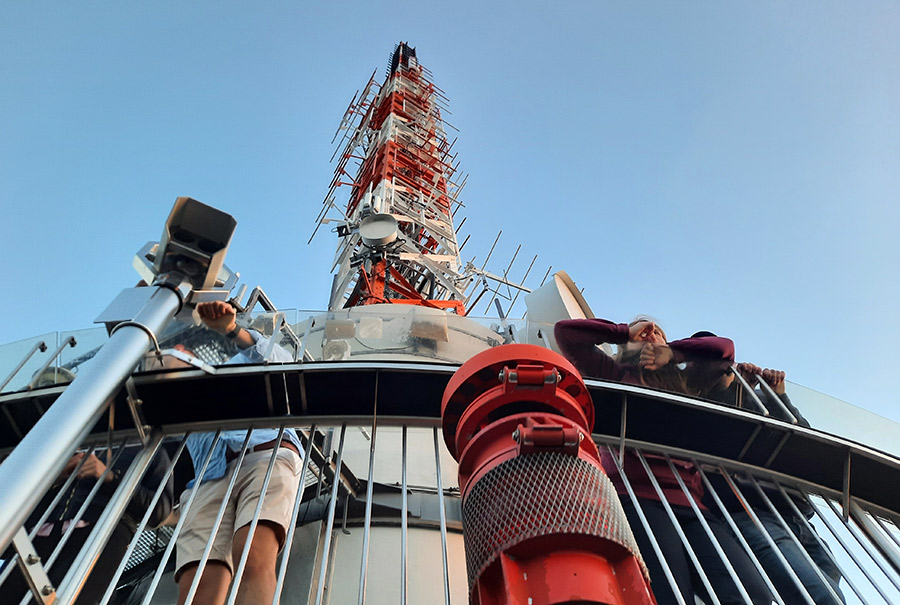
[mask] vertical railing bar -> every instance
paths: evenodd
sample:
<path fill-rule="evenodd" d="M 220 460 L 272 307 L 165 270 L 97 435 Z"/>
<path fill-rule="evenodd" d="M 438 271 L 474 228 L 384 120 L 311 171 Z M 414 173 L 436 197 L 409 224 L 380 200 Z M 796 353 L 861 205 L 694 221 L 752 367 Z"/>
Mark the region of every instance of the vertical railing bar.
<path fill-rule="evenodd" d="M 636 448 L 634 450 L 654 488 L 664 509 L 673 525 L 674 529 L 681 539 L 683 547 L 691 560 L 699 577 L 704 585 L 710 597 L 715 605 L 722 605 L 712 587 L 711 583 L 685 535 L 681 526 L 650 468 L 643 454 L 640 449 Z"/>
<path fill-rule="evenodd" d="M 307 440 L 307 446 L 304 450 L 303 464 L 299 481 L 298 490 L 294 502 L 292 515 L 286 537 L 279 571 L 276 580 L 276 588 L 273 600 L 272 605 L 277 605 L 280 599 L 280 595 L 283 590 L 285 576 L 295 533 L 297 520 L 299 516 L 299 511 L 302 501 L 302 497 L 305 490 L 304 484 L 311 457 L 312 437 L 315 433 L 317 425 L 313 424 L 310 429 L 309 433 L 310 437 Z"/>
<path fill-rule="evenodd" d="M 405 423 L 402 428 L 401 473 L 401 488 L 402 492 L 401 499 L 401 590 L 401 605 L 406 605 L 407 601 L 407 577 L 408 569 L 407 565 L 408 557 L 408 518 L 407 455 L 407 431 L 408 427 Z"/>
<path fill-rule="evenodd" d="M 227 600 L 227 605 L 235 605 L 242 578 L 246 565 L 265 499 L 265 497 L 277 457 L 281 447 L 286 425 L 282 424 L 279 429 L 268 465 L 254 513 L 250 523 L 242 554 L 232 580 L 232 584 L 229 596 Z M 282 321 L 284 317 L 282 313 Z"/>
<path fill-rule="evenodd" d="M 179 519 L 171 536 L 150 585 L 147 589 L 147 591 L 141 605 L 149 605 L 158 584 L 165 570 L 166 564 L 175 546 L 175 544 L 196 496 L 197 490 L 192 488 L 188 501 L 180 512 Z M 212 443 L 198 475 L 195 480 L 195 486 L 200 484 L 204 477 L 212 457 L 212 455 L 221 437 L 222 431 L 218 430 L 215 435 Z M 180 500 L 180 496 L 175 497 Z"/>
<path fill-rule="evenodd" d="M 253 430 L 251 427 L 246 434 L 240 451 L 230 475 L 228 484 L 208 538 L 206 545 L 199 561 L 185 600 L 186 605 L 192 603 L 197 591 L 208 560 L 224 515 L 229 506 L 231 495 L 247 451 Z M 193 486 L 195 491 L 201 486 L 199 481 Z"/>
<path fill-rule="evenodd" d="M 625 443 L 627 424 L 627 413 L 628 403 L 627 394 L 623 391 L 621 394 L 622 403 L 621 412 L 622 415 L 621 420 L 619 440 L 618 462 L 618 466 L 624 467 Z"/>
<path fill-rule="evenodd" d="M 857 567 L 869 581 L 872 586 L 882 597 L 887 603 L 891 603 L 891 601 L 862 565 L 856 554 L 851 551 L 843 537 L 840 536 L 832 524 L 821 512 L 814 504 L 814 510 L 817 515 L 823 522 Z M 868 603 L 861 594 L 861 590 L 855 583 L 848 574 L 842 574 L 844 579 L 848 584 L 859 599 L 865 603 Z M 842 514 L 837 511 L 829 499 L 823 497 L 823 499 L 833 514 L 840 518 Z"/>
<path fill-rule="evenodd" d="M 156 430 L 141 445 L 140 450 L 132 461 L 98 519 L 94 522 L 94 527 L 64 576 L 57 591 L 57 598 L 60 603 L 74 602 L 84 583 L 97 561 L 103 549 L 119 524 L 133 495 L 140 485 L 154 458 L 158 453 L 162 443 L 162 433 Z M 165 484 L 161 484 L 160 488 L 165 488 Z M 125 446 L 121 448 L 124 453 Z"/>
<path fill-rule="evenodd" d="M 883 573 L 892 578 L 891 573 L 895 574 L 900 567 L 900 554 L 888 538 L 884 537 L 884 528 L 876 524 L 856 502 L 851 502 L 851 512 L 852 518 L 862 532 L 874 542 L 877 549 L 878 554 L 885 559 L 890 569 L 890 572 L 883 567 L 881 568 Z M 892 581 L 896 587 L 896 582 Z"/>
<path fill-rule="evenodd" d="M 279 311 L 274 314 L 275 321 L 272 335 L 267 344 L 264 352 L 263 359 L 265 364 L 269 364 L 270 357 L 278 339 L 278 335 L 282 324 L 285 323 L 285 316 L 283 312 Z"/>
<path fill-rule="evenodd" d="M 732 516 L 720 499 L 716 490 L 696 460 L 692 460 L 699 471 L 702 479 L 732 531 L 744 549 L 751 558 L 764 580 L 768 588 L 779 603 L 786 605 L 753 550 L 749 545 L 734 521 Z M 794 583 L 799 587 L 809 605 L 816 605 L 770 536 L 753 510 L 748 504 L 741 491 L 724 468 L 719 467 L 719 471 L 754 523 L 763 530 L 763 535 L 769 546 L 776 555 L 780 562 L 787 570 Z"/>
<path fill-rule="evenodd" d="M 162 479 L 142 519 L 136 529 L 135 533 L 114 574 L 110 581 L 109 586 L 101 599 L 100 605 L 106 605 L 114 592 L 118 582 L 130 558 L 140 539 L 142 531 L 145 529 L 154 510 L 174 471 L 175 466 L 183 452 L 186 446 L 186 442 L 188 434 L 187 432 L 182 439 L 174 456 L 170 462 Z"/>
<path fill-rule="evenodd" d="M 28 532 L 28 540 L 33 541 L 39 530 L 70 488 L 72 484 L 76 481 L 77 475 L 81 468 L 85 463 L 89 455 L 95 450 L 91 446 L 73 470 L 50 504 L 46 509 L 30 532 Z M 15 569 L 17 569 L 18 554 L 14 552 L 12 556 L 8 561 L 0 573 L 0 587 L 4 583 Z"/>
<path fill-rule="evenodd" d="M 766 392 L 770 399 L 774 401 L 774 402 L 788 418 L 791 424 L 798 424 L 798 420 L 770 385 L 763 379 L 761 375 L 757 374 L 756 377 L 762 391 Z"/>
<path fill-rule="evenodd" d="M 900 584 L 894 576 L 890 567 L 886 568 L 880 560 L 879 554 L 873 548 L 869 541 L 859 535 L 859 529 L 853 526 L 856 524 L 848 522 L 845 524 L 849 532 L 866 552 L 874 563 L 882 572 L 891 584 L 900 591 Z"/>
<path fill-rule="evenodd" d="M 444 495 L 442 484 L 438 427 L 434 426 L 433 433 L 436 467 L 437 491 L 439 500 L 440 520 L 442 547 L 443 572 L 444 586 L 445 605 L 450 605 L 449 567 L 448 560 L 447 529 Z"/>
<path fill-rule="evenodd" d="M 761 487 L 755 477 L 750 476 L 751 484 L 756 491 L 758 495 L 778 520 L 783 529 L 787 534 L 795 546 L 804 555 L 806 562 L 817 574 L 821 582 L 823 582 L 831 597 L 838 605 L 844 602 L 832 587 L 827 577 L 797 538 L 771 500 Z M 776 486 L 781 494 L 782 498 L 786 501 L 797 519 L 805 518 L 789 497 L 780 484 L 776 483 Z M 806 527 L 810 532 L 818 538 L 817 534 L 813 527 Z"/>
<path fill-rule="evenodd" d="M 321 566 L 318 583 L 316 599 L 316 605 L 322 605 L 324 595 L 327 570 L 330 564 L 330 558 L 329 556 L 334 525 L 335 510 L 337 504 L 338 488 L 340 481 L 342 458 L 346 428 L 346 423 L 342 423 L 341 428 L 340 439 L 335 468 L 327 521 L 325 529 L 325 540 L 321 562 Z"/>
<path fill-rule="evenodd" d="M 878 514 L 872 513 L 868 513 L 872 518 L 878 525 L 885 534 L 897 545 L 898 549 L 900 549 L 900 539 L 889 528 L 884 525 L 884 523 Z M 851 506 L 858 506 L 854 501 Z M 891 521 L 891 524 L 897 527 L 896 524 Z"/>
<path fill-rule="evenodd" d="M 849 519 L 850 489 L 851 473 L 852 451 L 848 449 L 844 467 L 842 495 L 842 521 L 846 524 Z"/>
<path fill-rule="evenodd" d="M 343 534 L 347 535 L 351 535 L 351 532 L 347 528 L 347 524 L 350 502 L 350 494 L 348 490 L 344 497 L 343 511 L 342 518 L 341 530 Z"/>
<path fill-rule="evenodd" d="M 624 470 L 624 464 L 619 462 L 617 455 L 610 445 L 606 445 L 607 448 L 611 455 L 612 459 L 616 465 L 624 485 L 646 534 L 650 542 L 660 566 L 661 566 L 672 591 L 679 605 L 687 605 L 668 564 L 667 563 L 657 540 L 629 481 Z"/>
<path fill-rule="evenodd" d="M 725 554 L 702 512 L 697 505 L 693 496 L 687 488 L 679 473 L 672 462 L 670 456 L 666 453 L 665 458 L 673 475 L 686 497 L 692 510 L 706 533 L 709 540 L 739 592 L 746 602 L 751 602 L 751 599 L 728 558 Z"/>
<path fill-rule="evenodd" d="M 309 335 L 310 330 L 314 322 L 313 317 L 308 317 L 307 323 L 304 334 L 300 350 L 298 353 L 298 358 L 301 363 L 305 361 L 305 356 L 306 354 Z"/>
<path fill-rule="evenodd" d="M 331 451 L 333 444 L 333 428 L 330 428 L 323 432 L 323 443 L 322 452 L 324 459 L 324 464 L 326 465 L 331 461 L 332 457 Z M 320 498 L 323 489 L 325 473 L 323 472 L 319 472 L 316 490 L 316 499 Z M 314 447 L 312 442 L 313 434 L 310 435 L 310 448 Z"/>
<path fill-rule="evenodd" d="M 374 479 L 374 463 L 377 429 L 377 408 L 379 375 L 377 371 L 375 377 L 373 410 L 372 427 L 372 433 L 370 443 L 369 464 L 366 495 L 366 500 L 362 556 L 358 597 L 358 605 L 364 605 L 366 589 L 369 542 L 371 527 L 373 489 Z"/>

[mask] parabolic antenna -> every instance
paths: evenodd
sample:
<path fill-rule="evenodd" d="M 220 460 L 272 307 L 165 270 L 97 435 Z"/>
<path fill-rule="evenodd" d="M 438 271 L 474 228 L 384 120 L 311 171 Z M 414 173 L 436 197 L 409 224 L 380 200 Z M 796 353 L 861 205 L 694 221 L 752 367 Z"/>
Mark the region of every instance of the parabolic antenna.
<path fill-rule="evenodd" d="M 364 244 L 370 247 L 379 247 L 388 245 L 397 239 L 398 235 L 398 222 L 391 214 L 372 214 L 361 221 L 359 228 L 359 233 Z"/>

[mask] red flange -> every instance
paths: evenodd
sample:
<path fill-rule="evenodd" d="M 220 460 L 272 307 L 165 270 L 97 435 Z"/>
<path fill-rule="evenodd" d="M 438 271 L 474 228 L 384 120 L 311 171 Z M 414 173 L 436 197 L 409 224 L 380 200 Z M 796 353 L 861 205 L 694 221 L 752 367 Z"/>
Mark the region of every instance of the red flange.
<path fill-rule="evenodd" d="M 447 385 L 442 401 L 442 420 L 445 443 L 455 459 L 481 427 L 502 416 L 529 411 L 555 413 L 580 422 L 588 435 L 593 428 L 594 412 L 592 401 L 579 373 L 569 361 L 551 350 L 532 345 L 513 344 L 492 348 L 477 354 L 459 368 Z M 466 429 L 460 436 L 463 442 L 457 443 L 458 428 L 462 421 L 466 413 Z M 557 377 L 553 383 L 542 382 L 549 371 L 555 371 Z M 499 397 L 498 401 L 490 403 L 494 397 Z M 523 366 L 522 370 L 515 372 L 518 366 Z M 480 410 L 487 403 L 489 408 Z"/>

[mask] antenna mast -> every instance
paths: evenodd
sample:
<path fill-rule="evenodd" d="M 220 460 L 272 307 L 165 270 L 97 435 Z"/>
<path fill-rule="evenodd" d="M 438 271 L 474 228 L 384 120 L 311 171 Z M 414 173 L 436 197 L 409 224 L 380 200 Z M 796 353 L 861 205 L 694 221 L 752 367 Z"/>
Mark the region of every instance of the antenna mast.
<path fill-rule="evenodd" d="M 453 223 L 453 211 L 462 204 L 456 198 L 461 186 L 452 180 L 456 170 L 441 111 L 445 98 L 432 82 L 430 73 L 417 62 L 415 49 L 402 42 L 393 51 L 385 82 L 378 88 L 372 76 L 362 93 L 353 98 L 337 132 L 345 131 L 339 146 L 344 145 L 318 223 L 336 222 L 340 239 L 333 266 L 336 273 L 329 305 L 330 310 L 380 303 L 410 304 L 450 310 L 465 315 L 465 289 L 473 277 L 460 270 L 459 248 Z M 335 202 L 335 190 L 343 184 L 353 187 L 346 207 L 340 210 Z M 347 165 L 352 158 L 359 166 L 353 177 Z M 325 218 L 332 208 L 341 212 L 341 218 Z"/>

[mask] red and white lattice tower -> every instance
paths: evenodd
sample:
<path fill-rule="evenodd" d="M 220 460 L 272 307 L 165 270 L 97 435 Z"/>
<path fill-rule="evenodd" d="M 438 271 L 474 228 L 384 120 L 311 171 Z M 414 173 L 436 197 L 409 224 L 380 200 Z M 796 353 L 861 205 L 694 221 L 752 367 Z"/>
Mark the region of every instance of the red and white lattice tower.
<path fill-rule="evenodd" d="M 453 222 L 453 211 L 460 205 L 456 197 L 462 185 L 452 180 L 456 171 L 439 106 L 444 97 L 431 81 L 429 72 L 418 63 L 415 50 L 403 42 L 394 49 L 386 81 L 379 87 L 373 77 L 349 105 L 338 132 L 344 131 L 343 147 L 318 223 L 336 222 L 340 239 L 333 266 L 336 273 L 329 306 L 331 310 L 380 303 L 410 304 L 443 309 L 465 315 L 466 288 L 475 280 L 471 270 L 462 270 Z M 343 185 L 352 186 L 347 206 L 340 208 L 336 202 L 336 190 Z M 341 213 L 341 217 L 326 217 L 333 208 Z M 359 167 L 352 175 L 351 163 Z"/>

